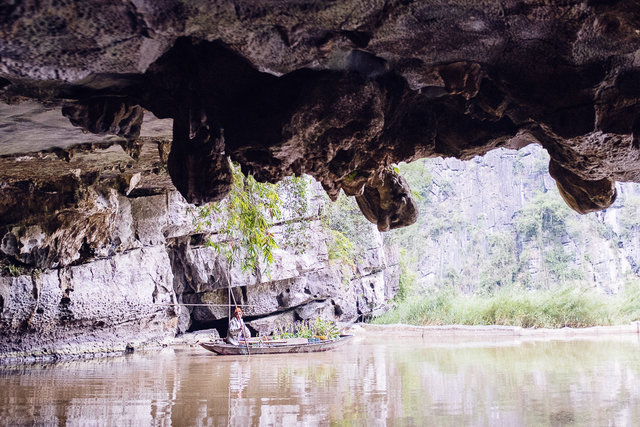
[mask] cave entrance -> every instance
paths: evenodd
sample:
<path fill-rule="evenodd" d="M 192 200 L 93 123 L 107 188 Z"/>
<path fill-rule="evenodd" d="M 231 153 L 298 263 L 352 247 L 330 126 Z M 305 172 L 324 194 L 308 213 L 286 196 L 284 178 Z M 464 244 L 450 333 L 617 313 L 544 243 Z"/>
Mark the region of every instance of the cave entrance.
<path fill-rule="evenodd" d="M 226 337 L 229 321 L 228 317 L 218 319 L 203 321 L 197 321 L 192 319 L 192 323 L 190 327 L 186 332 L 187 333 L 198 331 L 214 329 L 217 331 L 220 337 Z M 260 316 L 243 316 L 243 319 L 250 331 L 252 336 L 256 336 L 257 331 L 249 324 L 247 324 L 253 320 L 260 318 Z"/>
<path fill-rule="evenodd" d="M 218 319 L 203 321 L 198 321 L 192 320 L 192 323 L 190 327 L 186 332 L 188 333 L 197 331 L 213 329 L 217 330 L 220 337 L 225 337 L 227 334 L 228 325 L 229 321 L 228 317 Z"/>

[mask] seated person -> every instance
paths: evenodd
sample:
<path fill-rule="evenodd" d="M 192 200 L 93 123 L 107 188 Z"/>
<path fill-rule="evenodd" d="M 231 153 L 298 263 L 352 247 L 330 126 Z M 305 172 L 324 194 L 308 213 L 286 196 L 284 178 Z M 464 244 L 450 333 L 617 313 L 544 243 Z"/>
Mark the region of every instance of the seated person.
<path fill-rule="evenodd" d="M 227 343 L 234 345 L 239 345 L 251 337 L 249 330 L 242 319 L 243 311 L 238 307 L 234 312 L 234 316 L 229 323 L 228 333 L 227 338 Z"/>

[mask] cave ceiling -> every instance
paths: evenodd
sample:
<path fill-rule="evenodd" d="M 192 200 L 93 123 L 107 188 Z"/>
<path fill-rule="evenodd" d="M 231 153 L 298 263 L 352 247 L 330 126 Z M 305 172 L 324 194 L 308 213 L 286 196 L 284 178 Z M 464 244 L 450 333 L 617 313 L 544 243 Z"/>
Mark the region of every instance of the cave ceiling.
<path fill-rule="evenodd" d="M 117 143 L 135 157 L 146 139 L 164 134 L 171 141 L 166 163 L 173 184 L 188 201 L 199 204 L 222 199 L 231 187 L 230 158 L 261 181 L 276 182 L 292 174 L 309 174 L 319 181 L 332 199 L 341 191 L 355 197 L 364 215 L 382 230 L 405 226 L 416 220 L 416 207 L 406 182 L 388 166 L 399 162 L 439 156 L 468 159 L 499 147 L 516 148 L 537 142 L 551 154 L 549 170 L 566 202 L 581 214 L 606 208 L 616 199 L 615 181 L 640 182 L 640 1 L 556 1 L 522 0 L 326 1 L 287 0 L 268 2 L 253 0 L 221 1 L 14 1 L 0 6 L 0 157 L 45 150 L 70 153 L 73 147 Z"/>

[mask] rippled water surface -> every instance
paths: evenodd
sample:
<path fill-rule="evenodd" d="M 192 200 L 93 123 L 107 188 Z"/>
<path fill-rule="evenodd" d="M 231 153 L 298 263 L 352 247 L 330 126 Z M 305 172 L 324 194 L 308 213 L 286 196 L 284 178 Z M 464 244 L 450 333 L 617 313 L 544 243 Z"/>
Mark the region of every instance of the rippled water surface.
<path fill-rule="evenodd" d="M 560 425 L 627 426 L 640 425 L 640 343 L 636 335 L 613 339 L 537 342 L 478 342 L 452 341 L 445 344 L 417 339 L 356 338 L 339 349 L 327 353 L 253 356 L 217 356 L 197 347 L 144 352 L 116 358 L 23 367 L 0 367 L 0 425 L 32 424 L 87 425 L 368 425 L 502 425 L 507 426 Z"/>

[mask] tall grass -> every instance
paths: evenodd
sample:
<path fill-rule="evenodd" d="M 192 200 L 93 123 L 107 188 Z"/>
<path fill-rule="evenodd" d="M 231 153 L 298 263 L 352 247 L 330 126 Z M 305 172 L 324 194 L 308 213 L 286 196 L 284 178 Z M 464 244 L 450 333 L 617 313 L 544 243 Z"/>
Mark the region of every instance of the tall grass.
<path fill-rule="evenodd" d="M 373 320 L 373 323 L 384 324 L 402 323 L 417 325 L 447 325 L 451 324 L 474 325 L 506 325 L 532 328 L 545 327 L 551 328 L 625 324 L 635 320 L 640 320 L 640 287 L 634 286 L 615 296 L 605 296 L 594 291 L 567 287 L 544 291 L 530 291 L 515 287 L 500 290 L 491 295 L 465 295 L 450 289 L 441 290 L 429 295 L 413 297 L 397 303 L 392 310 Z"/>

